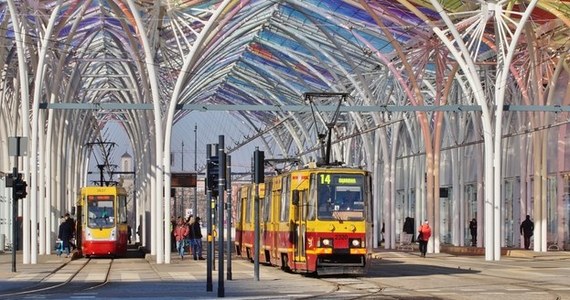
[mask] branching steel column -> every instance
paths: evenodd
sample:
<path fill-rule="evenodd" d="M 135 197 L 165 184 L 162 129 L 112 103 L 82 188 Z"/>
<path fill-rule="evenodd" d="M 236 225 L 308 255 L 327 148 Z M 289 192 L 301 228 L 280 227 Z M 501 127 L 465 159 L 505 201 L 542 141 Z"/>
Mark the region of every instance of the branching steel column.
<path fill-rule="evenodd" d="M 493 182 L 494 186 L 493 209 L 493 260 L 499 260 L 501 254 L 500 250 L 501 238 L 500 232 L 501 226 L 501 198 L 502 200 L 501 188 L 503 181 L 501 169 L 501 146 L 503 105 L 507 83 L 506 82 L 509 74 L 509 70 L 520 37 L 528 19 L 538 0 L 531 0 L 517 25 L 515 33 L 511 36 L 508 35 L 509 29 L 502 26 L 504 10 L 500 4 L 493 4 L 489 3 L 489 9 L 494 9 L 496 21 L 497 41 L 497 74 L 495 86 L 495 103 L 496 107 L 495 116 L 494 147 L 493 157 L 494 159 L 494 178 Z M 505 20 L 512 23 L 515 20 Z M 507 49 L 502 48 L 506 45 Z"/>
<path fill-rule="evenodd" d="M 30 159 L 30 173 L 31 177 L 30 192 L 30 197 L 29 201 L 24 202 L 24 215 L 23 219 L 24 225 L 24 241 L 23 248 L 24 263 L 30 263 L 28 254 L 31 254 L 31 264 L 37 264 L 37 237 L 36 233 L 37 219 L 38 188 L 43 188 L 38 185 L 38 148 L 40 124 L 39 123 L 39 105 L 43 90 L 43 85 L 46 69 L 45 67 L 47 52 L 52 42 L 50 39 L 60 10 L 62 6 L 63 0 L 58 0 L 51 14 L 48 24 L 44 33 L 38 60 L 38 65 L 36 69 L 32 110 L 32 119 L 31 123 L 32 129 Z M 26 205 L 29 205 L 31 209 L 26 209 Z M 31 242 L 31 247 L 26 245 Z M 29 219 L 26 215 L 29 211 Z M 33 226 L 30 228 L 26 228 L 26 226 Z"/>
<path fill-rule="evenodd" d="M 447 47 L 452 55 L 457 61 L 466 75 L 466 77 L 473 90 L 474 95 L 477 102 L 482 108 L 482 123 L 484 139 L 485 166 L 484 170 L 485 194 L 485 236 L 486 260 L 495 260 L 493 248 L 493 228 L 492 224 L 493 216 L 493 167 L 493 139 L 490 110 L 487 103 L 480 80 L 476 72 L 477 69 L 473 59 L 463 40 L 463 38 L 440 4 L 435 0 L 429 0 L 440 14 L 447 27 L 446 32 L 430 22 L 434 32 Z M 447 36 L 450 32 L 454 40 L 452 40 Z"/>
<path fill-rule="evenodd" d="M 190 73 L 190 69 L 193 67 L 193 63 L 197 60 L 202 47 L 207 41 L 211 34 L 216 32 L 221 27 L 215 27 L 219 21 L 219 18 L 232 1 L 226 0 L 217 8 L 215 13 L 211 17 L 204 28 L 200 33 L 193 46 L 191 51 L 185 59 L 184 66 L 177 79 L 175 87 L 169 103 L 168 110 L 166 116 L 167 120 L 165 126 L 164 158 L 163 162 L 165 178 L 164 177 L 165 191 L 170 191 L 171 184 L 170 179 L 171 174 L 170 159 L 171 138 L 174 114 L 181 91 L 185 82 L 187 72 Z M 166 263 L 170 263 L 170 234 L 165 239 L 165 243 L 164 247 L 169 250 L 165 253 Z M 170 212 L 170 199 L 165 204 L 164 220 L 168 221 Z M 167 234 L 169 231 L 169 225 L 166 221 L 164 229 Z M 163 127 L 157 127 L 157 132 L 161 132 Z M 149 52 L 146 57 L 151 57 Z M 130 5 L 133 0 L 129 0 Z"/>
<path fill-rule="evenodd" d="M 164 161 L 163 143 L 164 142 L 161 122 L 162 118 L 160 98 L 158 82 L 158 76 L 154 62 L 154 57 L 150 47 L 146 30 L 144 26 L 136 6 L 133 0 L 127 0 L 130 11 L 135 22 L 132 25 L 136 27 L 139 33 L 139 37 L 143 47 L 145 55 L 145 59 L 148 75 L 148 81 L 150 82 L 153 106 L 155 130 L 156 150 L 156 171 L 155 175 L 156 187 L 155 201 L 157 201 L 155 217 L 157 221 L 156 235 L 157 243 L 162 240 L 164 243 L 161 247 L 157 245 L 156 264 L 162 264 L 167 255 L 168 264 L 170 261 L 170 209 L 169 193 L 165 192 L 163 195 Z"/>
<path fill-rule="evenodd" d="M 21 97 L 20 99 L 21 107 L 20 105 L 21 115 L 20 121 L 22 124 L 22 136 L 29 137 L 29 127 L 27 123 L 29 119 L 29 109 L 28 105 L 29 101 L 29 97 L 28 84 L 26 84 L 28 77 L 26 58 L 26 50 L 24 47 L 24 40 L 26 31 L 18 18 L 19 12 L 16 8 L 13 0 L 8 0 L 8 5 L 13 26 L 16 30 L 14 33 L 16 43 L 18 59 L 19 77 L 20 85 L 19 83 Z M 29 255 L 29 251 L 25 251 L 27 248 L 23 248 L 23 261 L 26 265 L 30 262 Z M 26 227 L 27 229 L 27 241 L 30 237 L 29 230 L 30 226 L 24 223 L 24 236 L 22 240 L 26 239 Z M 23 173 L 28 175 L 28 168 L 29 166 L 26 160 L 24 160 Z M 14 126 L 16 131 L 18 126 L 17 122 Z M 27 152 L 31 155 L 34 152 Z M 28 201 L 24 201 L 25 203 L 29 203 Z M 25 217 L 30 217 L 24 214 Z M 17 132 L 13 133 L 17 135 Z"/>

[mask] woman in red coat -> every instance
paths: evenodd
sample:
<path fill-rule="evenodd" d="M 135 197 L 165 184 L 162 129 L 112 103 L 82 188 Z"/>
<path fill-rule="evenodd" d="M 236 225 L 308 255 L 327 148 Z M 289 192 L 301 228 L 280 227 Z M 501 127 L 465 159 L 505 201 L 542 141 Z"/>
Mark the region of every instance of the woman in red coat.
<path fill-rule="evenodd" d="M 426 256 L 427 248 L 427 244 L 431 235 L 431 229 L 427 220 L 425 220 L 425 222 L 420 226 L 418 230 L 419 234 L 418 235 L 419 249 L 421 253 L 421 256 L 424 257 Z"/>
<path fill-rule="evenodd" d="M 176 240 L 176 244 L 179 255 L 182 260 L 184 256 L 184 252 L 185 240 L 189 233 L 189 229 L 187 225 L 182 218 L 178 218 L 178 223 L 175 229 L 174 230 L 174 235 Z"/>

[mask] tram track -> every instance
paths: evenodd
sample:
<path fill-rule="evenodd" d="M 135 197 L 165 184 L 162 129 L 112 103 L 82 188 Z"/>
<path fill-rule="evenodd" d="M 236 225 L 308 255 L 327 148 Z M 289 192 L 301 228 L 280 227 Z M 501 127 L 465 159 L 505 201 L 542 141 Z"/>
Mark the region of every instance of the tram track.
<path fill-rule="evenodd" d="M 80 260 L 70 261 L 65 263 L 61 266 L 48 274 L 34 285 L 30 287 L 26 287 L 25 290 L 20 290 L 8 293 L 0 294 L 0 299 L 12 299 L 20 297 L 28 297 L 40 294 L 58 294 L 88 292 L 106 285 L 108 282 L 114 259 L 93 259 L 90 258 L 78 265 L 72 264 Z M 93 265 L 107 264 L 104 269 L 104 275 L 101 280 L 97 280 L 90 282 L 83 279 L 84 274 L 86 279 L 90 273 L 98 267 L 92 267 Z"/>
<path fill-rule="evenodd" d="M 390 284 L 383 280 L 381 289 L 388 294 L 377 293 L 376 296 L 382 299 L 408 299 L 416 297 L 423 299 L 477 299 L 491 295 L 513 295 L 510 293 L 518 293 L 534 295 L 547 298 L 539 298 L 542 299 L 565 299 L 562 295 L 554 289 L 547 287 L 552 283 L 548 280 L 539 280 L 531 281 L 513 276 L 493 274 L 486 273 L 483 280 L 479 280 L 469 284 L 454 285 L 451 289 L 448 285 L 410 288 L 400 284 Z M 484 266 L 475 267 L 471 266 L 453 266 L 449 265 L 448 268 L 454 268 L 468 270 L 478 270 L 479 273 L 486 269 Z M 464 275 L 452 274 L 446 274 L 446 276 L 465 279 Z M 445 265 L 443 262 L 439 262 L 432 266 L 439 267 Z M 374 282 L 373 280 L 367 280 L 365 277 L 363 280 Z M 356 298 L 342 298 L 345 299 L 358 299 Z M 512 272 L 518 272 L 514 269 Z M 434 273 L 438 273 L 437 269 Z M 476 295 L 475 293 L 481 293 Z"/>
<path fill-rule="evenodd" d="M 384 289 L 377 283 L 361 277 L 350 277 L 345 276 L 341 277 L 326 277 L 318 278 L 320 281 L 325 282 L 333 286 L 331 290 L 325 293 L 299 298 L 306 300 L 311 299 L 334 298 L 339 298 L 344 300 L 365 299 L 377 299 Z"/>

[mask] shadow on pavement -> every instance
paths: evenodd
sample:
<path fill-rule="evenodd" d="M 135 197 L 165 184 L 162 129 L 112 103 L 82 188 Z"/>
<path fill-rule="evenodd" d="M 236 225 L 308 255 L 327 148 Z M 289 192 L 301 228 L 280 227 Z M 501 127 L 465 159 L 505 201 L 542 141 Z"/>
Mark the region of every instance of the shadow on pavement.
<path fill-rule="evenodd" d="M 405 264 L 398 260 L 382 259 L 383 260 L 372 261 L 366 277 L 391 277 L 414 276 L 444 275 L 459 274 L 472 274 L 481 273 L 477 270 L 472 270 L 469 268 L 463 268 L 459 266 L 455 268 L 446 267 L 429 264 Z"/>

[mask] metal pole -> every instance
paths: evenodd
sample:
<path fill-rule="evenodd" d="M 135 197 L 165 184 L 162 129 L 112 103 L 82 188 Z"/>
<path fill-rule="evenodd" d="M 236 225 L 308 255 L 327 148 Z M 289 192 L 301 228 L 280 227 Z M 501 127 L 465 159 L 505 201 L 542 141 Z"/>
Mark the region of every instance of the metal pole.
<path fill-rule="evenodd" d="M 185 192 L 185 188 L 183 188 L 181 189 L 182 193 L 180 203 L 180 214 L 181 216 L 185 216 L 185 206 L 184 201 L 185 203 L 185 196 L 184 198 Z M 184 169 L 184 141 L 182 141 L 181 144 L 181 170 L 183 173 Z"/>
<path fill-rule="evenodd" d="M 141 246 L 142 244 L 142 238 L 137 234 L 140 222 L 139 219 L 138 214 L 140 211 L 137 207 L 137 196 L 136 198 L 137 191 L 136 170 L 136 166 L 137 165 L 133 164 L 133 209 L 134 213 L 133 215 L 135 219 L 134 222 L 135 242 L 135 244 L 138 237 Z M 141 231 L 141 235 L 142 237 L 142 233 Z"/>
<path fill-rule="evenodd" d="M 260 225 L 259 212 L 260 208 L 259 203 L 259 182 L 255 179 L 254 179 L 256 191 L 255 195 L 254 206 L 254 280 L 259 282 L 260 278 L 259 273 L 260 241 Z M 252 177 L 255 177 L 255 171 L 258 166 L 256 165 L 255 160 L 256 160 L 254 156 L 254 170 L 252 170 Z M 259 147 L 255 147 L 256 155 L 259 150 Z"/>
<path fill-rule="evenodd" d="M 220 134 L 218 145 L 218 154 L 219 160 L 218 171 L 219 175 L 218 184 L 218 189 L 219 193 L 218 200 L 218 265 L 218 297 L 224 297 L 225 292 L 224 285 L 224 273 L 223 275 L 224 267 L 224 196 L 225 184 L 226 162 L 225 164 L 224 136 Z"/>
<path fill-rule="evenodd" d="M 259 209 L 260 211 L 259 202 L 259 183 L 255 184 L 256 189 L 256 193 L 254 205 L 254 222 L 255 226 L 254 231 L 254 240 L 255 238 L 254 245 L 254 281 L 260 281 L 259 271 L 260 243 L 260 230 Z"/>
<path fill-rule="evenodd" d="M 211 213 L 212 209 L 210 204 L 211 204 L 212 195 L 210 190 L 207 190 L 207 215 L 208 213 L 207 222 L 207 278 L 207 282 L 206 291 L 213 291 L 212 275 L 213 255 L 212 246 L 211 248 L 212 242 L 212 222 Z"/>
<path fill-rule="evenodd" d="M 194 170 L 196 173 L 196 177 L 197 175 L 197 126 L 195 123 L 194 134 L 195 141 L 194 146 Z M 194 195 L 193 212 L 194 216 L 198 216 L 197 205 L 197 187 L 194 187 Z M 209 152 L 207 155 L 209 156 Z"/>
<path fill-rule="evenodd" d="M 16 272 L 16 260 L 17 238 L 18 234 L 17 227 L 18 202 L 16 195 L 15 181 L 18 175 L 18 159 L 19 158 L 15 157 L 15 166 L 13 169 L 13 174 L 12 197 L 12 220 L 13 218 L 12 225 L 12 272 Z"/>
<path fill-rule="evenodd" d="M 226 166 L 227 164 L 226 173 L 226 180 L 227 202 L 226 200 L 227 206 L 227 235 L 228 233 L 227 242 L 228 251 L 227 260 L 227 280 L 232 280 L 232 263 L 231 259 L 233 246 L 232 248 L 232 214 L 231 181 L 231 156 L 227 154 L 226 159 Z"/>
<path fill-rule="evenodd" d="M 211 194 L 211 189 L 210 191 L 206 185 L 207 195 L 206 199 L 207 201 L 207 209 L 206 207 L 207 213 L 207 287 L 207 291 L 213 291 L 212 278 L 212 267 L 213 259 L 212 254 L 213 254 L 211 246 L 212 242 L 212 222 L 211 213 L 212 209 L 211 204 L 212 195 Z M 207 163 L 209 164 L 212 145 L 208 143 L 206 153 L 207 159 Z"/>
<path fill-rule="evenodd" d="M 218 209 L 216 205 L 217 201 L 217 196 L 212 196 L 212 197 L 209 204 L 211 208 L 210 213 L 210 218 L 212 226 L 212 240 L 209 246 L 210 246 L 212 255 L 211 267 L 215 272 L 216 268 L 214 261 L 215 261 L 215 245 L 217 233 L 219 230 L 216 225 L 216 213 L 217 209 Z M 210 153 L 210 156 L 215 156 L 217 155 L 217 151 L 218 145 L 216 144 L 212 144 L 213 153 L 211 149 Z M 219 157 L 218 159 L 218 164 L 219 162 Z"/>

